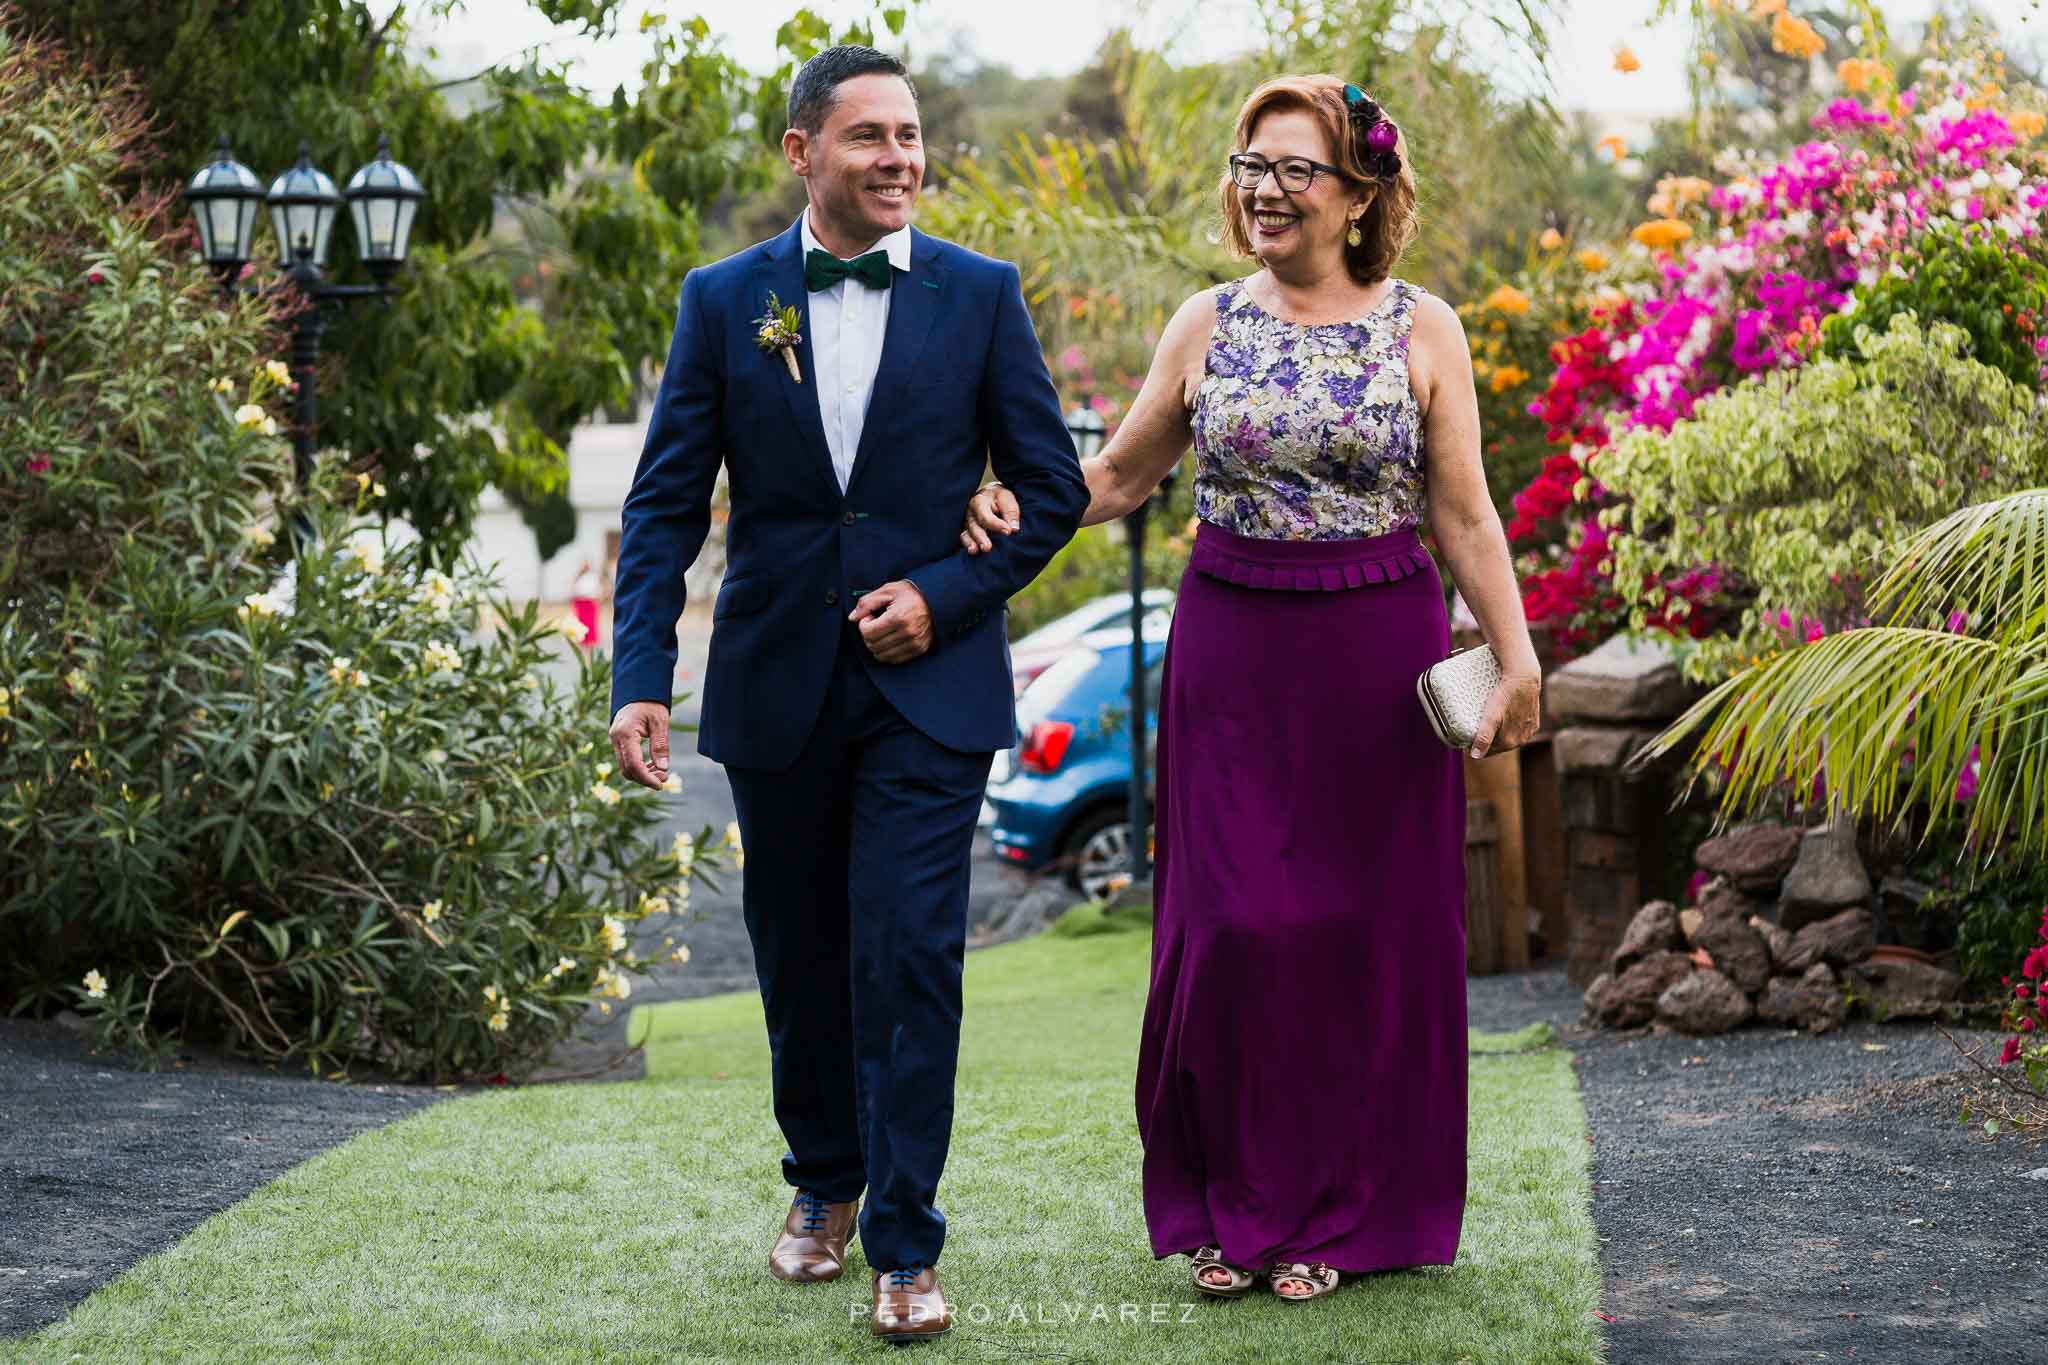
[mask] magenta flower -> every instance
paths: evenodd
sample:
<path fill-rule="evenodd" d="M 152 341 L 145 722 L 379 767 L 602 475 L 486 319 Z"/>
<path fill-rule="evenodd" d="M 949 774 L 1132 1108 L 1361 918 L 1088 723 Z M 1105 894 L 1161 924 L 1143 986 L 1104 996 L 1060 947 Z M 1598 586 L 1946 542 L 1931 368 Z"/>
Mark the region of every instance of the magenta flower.
<path fill-rule="evenodd" d="M 28 473 L 34 475 L 41 475 L 47 473 L 52 467 L 52 462 L 46 452 L 37 452 L 26 461 L 25 467 Z"/>
<path fill-rule="evenodd" d="M 1999 1059 L 1999 1065 L 2009 1065 L 2019 1056 L 2020 1048 L 2020 1040 L 2017 1036 L 2007 1037 Z"/>

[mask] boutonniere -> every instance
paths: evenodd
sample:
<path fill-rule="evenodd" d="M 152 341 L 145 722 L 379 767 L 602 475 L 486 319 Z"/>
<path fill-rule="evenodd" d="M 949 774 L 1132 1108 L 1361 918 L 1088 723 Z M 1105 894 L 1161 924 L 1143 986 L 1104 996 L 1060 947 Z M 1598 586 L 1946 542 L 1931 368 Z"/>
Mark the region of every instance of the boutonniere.
<path fill-rule="evenodd" d="M 802 338 L 799 329 L 802 321 L 795 306 L 784 307 L 772 290 L 767 297 L 767 313 L 751 322 L 755 329 L 757 346 L 764 351 L 779 351 L 794 381 L 800 385 L 802 381 L 795 349 Z"/>

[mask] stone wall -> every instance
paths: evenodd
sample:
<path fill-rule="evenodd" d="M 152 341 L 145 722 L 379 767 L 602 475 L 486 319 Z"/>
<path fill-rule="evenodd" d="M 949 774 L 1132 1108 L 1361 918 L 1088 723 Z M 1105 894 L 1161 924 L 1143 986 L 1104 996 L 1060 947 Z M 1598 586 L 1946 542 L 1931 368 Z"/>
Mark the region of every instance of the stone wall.
<path fill-rule="evenodd" d="M 1607 967 L 1637 911 L 1650 899 L 1682 900 L 1691 851 L 1687 841 L 1699 824 L 1690 809 L 1674 810 L 1683 758 L 1675 755 L 1637 772 L 1625 765 L 1698 697 L 1699 691 L 1683 681 L 1669 652 L 1659 644 L 1616 639 L 1551 674 L 1546 683 L 1545 711 L 1556 728 L 1554 749 L 1566 846 L 1566 971 L 1575 985 L 1588 986 Z"/>

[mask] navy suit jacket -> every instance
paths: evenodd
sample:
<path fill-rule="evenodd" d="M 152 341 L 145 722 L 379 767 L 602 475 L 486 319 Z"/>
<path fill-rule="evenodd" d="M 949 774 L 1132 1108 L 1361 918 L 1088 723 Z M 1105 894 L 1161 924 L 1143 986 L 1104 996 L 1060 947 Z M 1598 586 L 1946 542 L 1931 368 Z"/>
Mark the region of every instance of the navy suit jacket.
<path fill-rule="evenodd" d="M 881 360 L 846 492 L 838 488 L 817 403 L 799 220 L 780 236 L 688 273 L 646 443 L 624 508 L 617 573 L 612 712 L 635 700 L 670 704 L 685 576 L 708 534 L 714 477 L 722 460 L 729 471 L 728 571 L 713 608 L 714 627 L 701 700 L 699 751 L 717 762 L 771 769 L 794 764 L 816 722 L 853 604 L 868 590 L 905 578 L 922 592 L 934 621 L 931 650 L 894 666 L 863 658 L 878 688 L 912 725 L 938 743 L 967 752 L 1010 748 L 1016 736 L 1004 606 L 1073 534 L 1090 498 L 1023 299 L 1016 267 L 914 231 L 910 270 L 895 272 Z M 978 557 L 958 544 L 964 506 L 979 484 L 986 459 L 1020 500 L 1021 528 Z M 770 292 L 803 315 L 799 386 L 779 355 L 759 348 L 751 321 L 765 313 Z"/>

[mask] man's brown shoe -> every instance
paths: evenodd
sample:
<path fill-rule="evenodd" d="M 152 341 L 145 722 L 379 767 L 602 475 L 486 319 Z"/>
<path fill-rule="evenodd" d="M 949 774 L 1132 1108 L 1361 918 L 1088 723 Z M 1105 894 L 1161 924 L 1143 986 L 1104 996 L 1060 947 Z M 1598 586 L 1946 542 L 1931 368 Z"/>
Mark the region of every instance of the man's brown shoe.
<path fill-rule="evenodd" d="M 858 1200 L 830 1204 L 809 1191 L 798 1191 L 771 1253 L 769 1267 L 772 1275 L 783 1280 L 802 1283 L 814 1283 L 835 1280 L 843 1273 L 847 1241 L 854 1234 Z"/>
<path fill-rule="evenodd" d="M 941 1291 L 933 1268 L 927 1267 L 917 1271 L 903 1270 L 875 1273 L 872 1333 L 878 1338 L 898 1344 L 936 1337 L 954 1325 L 952 1312 Z"/>

